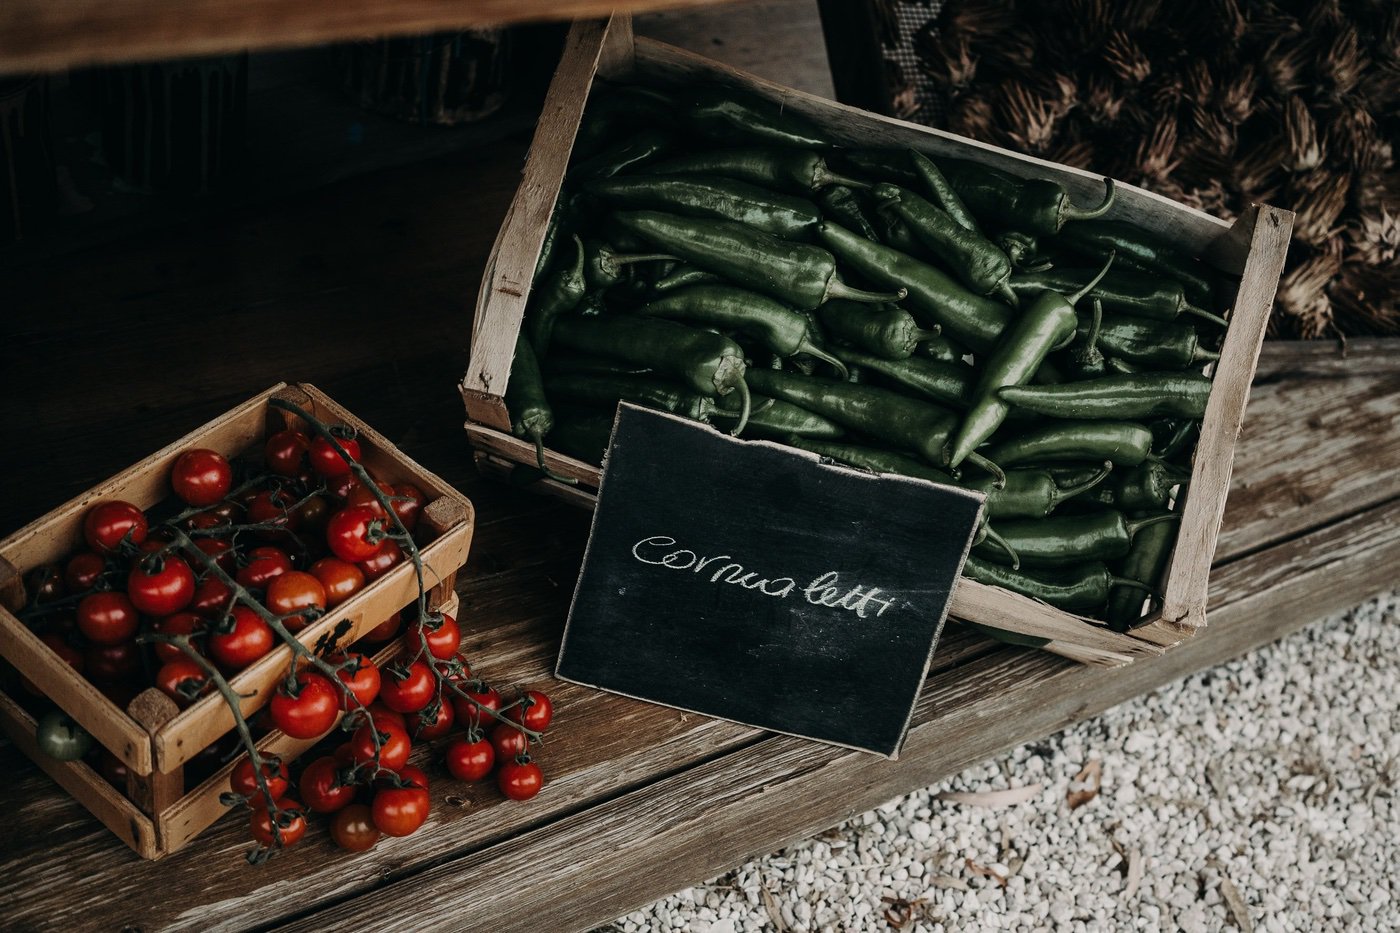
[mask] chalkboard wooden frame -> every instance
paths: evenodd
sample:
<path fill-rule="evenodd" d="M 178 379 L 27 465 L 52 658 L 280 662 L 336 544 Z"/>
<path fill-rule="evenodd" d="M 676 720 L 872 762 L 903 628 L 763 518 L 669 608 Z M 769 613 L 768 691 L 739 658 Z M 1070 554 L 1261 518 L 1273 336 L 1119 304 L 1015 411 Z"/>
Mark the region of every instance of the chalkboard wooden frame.
<path fill-rule="evenodd" d="M 565 626 L 555 674 L 561 679 L 671 707 L 894 758 L 903 742 L 986 500 L 980 493 L 892 474 L 873 474 L 773 442 L 739 440 L 687 419 L 626 404 L 618 408 L 584 561 Z"/>

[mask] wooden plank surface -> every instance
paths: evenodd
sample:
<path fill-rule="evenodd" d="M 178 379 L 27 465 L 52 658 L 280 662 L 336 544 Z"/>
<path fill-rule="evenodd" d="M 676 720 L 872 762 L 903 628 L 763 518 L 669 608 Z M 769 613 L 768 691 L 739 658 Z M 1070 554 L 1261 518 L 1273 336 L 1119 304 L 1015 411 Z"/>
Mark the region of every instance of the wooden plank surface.
<path fill-rule="evenodd" d="M 603 16 L 613 10 L 649 10 L 717 4 L 724 0 L 429 0 L 398 0 L 392 4 L 371 0 L 51 0 L 8 0 L 0 6 L 0 74 L 58 70 L 74 66 L 301 46 L 379 36 L 406 35 L 521 22 Z"/>

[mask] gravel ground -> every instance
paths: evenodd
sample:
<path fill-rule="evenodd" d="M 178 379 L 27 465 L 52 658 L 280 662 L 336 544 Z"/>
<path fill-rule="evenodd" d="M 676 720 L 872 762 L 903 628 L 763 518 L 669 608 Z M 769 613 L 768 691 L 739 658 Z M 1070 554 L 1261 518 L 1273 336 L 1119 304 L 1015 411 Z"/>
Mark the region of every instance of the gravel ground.
<path fill-rule="evenodd" d="M 1400 856 L 1400 597 L 1399 591 L 1315 624 L 1272 646 L 1124 705 L 1041 742 L 1027 744 L 933 787 L 900 798 L 811 839 L 620 918 L 607 931 L 678 930 L 712 933 L 749 931 L 1138 930 L 1387 930 L 1400 928 L 1400 900 L 1392 874 Z"/>

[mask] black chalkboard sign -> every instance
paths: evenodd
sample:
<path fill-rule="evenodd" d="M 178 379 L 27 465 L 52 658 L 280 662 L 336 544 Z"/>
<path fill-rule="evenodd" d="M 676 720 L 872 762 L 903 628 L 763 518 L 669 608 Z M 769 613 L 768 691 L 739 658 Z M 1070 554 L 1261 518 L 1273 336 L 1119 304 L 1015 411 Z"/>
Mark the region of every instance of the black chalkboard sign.
<path fill-rule="evenodd" d="M 822 461 L 815 455 L 771 443 L 736 440 L 705 425 L 625 404 L 619 408 L 582 570 L 564 634 L 556 675 L 563 679 L 691 711 L 894 757 L 901 745 L 983 505 L 980 494 L 905 477 L 876 475 Z"/>

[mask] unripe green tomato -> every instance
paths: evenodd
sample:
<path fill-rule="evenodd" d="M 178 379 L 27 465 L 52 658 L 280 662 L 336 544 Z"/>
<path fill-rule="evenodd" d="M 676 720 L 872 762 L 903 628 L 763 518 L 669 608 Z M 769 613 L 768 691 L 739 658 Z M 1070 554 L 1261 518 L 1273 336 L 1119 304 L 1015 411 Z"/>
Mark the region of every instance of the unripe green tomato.
<path fill-rule="evenodd" d="M 81 759 L 93 747 L 93 738 L 62 710 L 51 710 L 39 719 L 36 730 L 36 742 L 40 751 L 52 758 L 62 761 L 73 761 Z"/>

